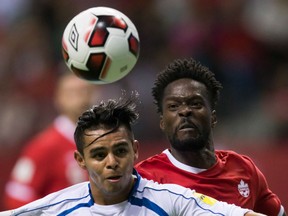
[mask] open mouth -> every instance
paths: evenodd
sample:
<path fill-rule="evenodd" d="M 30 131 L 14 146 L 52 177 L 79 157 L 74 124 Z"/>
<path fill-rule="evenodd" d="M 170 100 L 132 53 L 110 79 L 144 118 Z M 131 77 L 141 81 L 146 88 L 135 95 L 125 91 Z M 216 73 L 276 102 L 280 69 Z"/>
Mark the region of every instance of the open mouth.
<path fill-rule="evenodd" d="M 107 180 L 111 181 L 112 182 L 116 182 L 120 180 L 121 176 L 120 175 L 118 176 L 112 176 L 107 178 Z"/>
<path fill-rule="evenodd" d="M 188 123 L 184 124 L 179 127 L 179 131 L 191 130 L 195 130 L 196 129 L 195 125 L 191 124 L 186 124 Z"/>

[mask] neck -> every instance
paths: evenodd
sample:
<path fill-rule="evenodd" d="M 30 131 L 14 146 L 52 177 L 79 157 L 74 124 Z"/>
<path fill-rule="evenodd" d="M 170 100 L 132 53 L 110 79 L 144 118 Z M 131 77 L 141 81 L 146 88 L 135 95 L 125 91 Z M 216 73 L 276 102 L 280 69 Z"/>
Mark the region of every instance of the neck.
<path fill-rule="evenodd" d="M 207 169 L 211 167 L 216 163 L 216 159 L 214 149 L 209 149 L 205 148 L 200 150 L 186 151 L 180 151 L 174 148 L 171 148 L 171 153 L 175 159 L 182 163 L 187 165 L 190 166 L 203 169 Z"/>
<path fill-rule="evenodd" d="M 111 192 L 104 189 L 99 189 L 90 179 L 91 191 L 92 195 L 95 203 L 99 205 L 112 205 L 120 203 L 128 199 L 130 192 L 134 186 L 135 180 L 132 176 L 131 179 L 131 180 L 127 187 L 121 189 L 114 192 Z"/>

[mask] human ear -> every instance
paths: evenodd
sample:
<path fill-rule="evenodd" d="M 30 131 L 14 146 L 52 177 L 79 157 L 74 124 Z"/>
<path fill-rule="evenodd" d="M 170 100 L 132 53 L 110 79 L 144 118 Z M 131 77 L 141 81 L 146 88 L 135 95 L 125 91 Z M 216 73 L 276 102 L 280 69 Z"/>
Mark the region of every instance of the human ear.
<path fill-rule="evenodd" d="M 211 114 L 212 114 L 211 117 L 211 127 L 214 128 L 216 127 L 217 121 L 216 110 L 213 110 Z"/>
<path fill-rule="evenodd" d="M 82 169 L 86 170 L 86 166 L 85 161 L 82 155 L 79 151 L 75 150 L 74 153 L 74 158 L 78 164 Z"/>
<path fill-rule="evenodd" d="M 165 125 L 163 121 L 163 115 L 160 115 L 160 124 L 159 122 L 160 126 L 160 129 L 163 131 L 165 129 Z"/>
<path fill-rule="evenodd" d="M 135 162 L 138 158 L 139 156 L 139 144 L 138 140 L 134 140 L 133 143 L 134 158 Z"/>

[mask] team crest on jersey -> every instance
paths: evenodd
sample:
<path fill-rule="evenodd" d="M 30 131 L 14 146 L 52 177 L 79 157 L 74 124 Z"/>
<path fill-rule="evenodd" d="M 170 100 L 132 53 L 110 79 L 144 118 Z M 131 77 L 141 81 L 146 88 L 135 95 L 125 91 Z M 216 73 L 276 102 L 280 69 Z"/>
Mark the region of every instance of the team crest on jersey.
<path fill-rule="evenodd" d="M 238 190 L 241 195 L 246 198 L 249 196 L 250 192 L 250 190 L 248 185 L 249 184 L 245 183 L 242 179 L 238 185 Z"/>

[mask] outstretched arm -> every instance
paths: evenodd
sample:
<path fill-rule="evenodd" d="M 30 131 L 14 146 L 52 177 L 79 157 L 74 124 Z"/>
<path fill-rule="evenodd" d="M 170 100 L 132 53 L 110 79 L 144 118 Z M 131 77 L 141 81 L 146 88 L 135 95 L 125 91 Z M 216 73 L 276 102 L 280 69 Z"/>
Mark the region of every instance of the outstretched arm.
<path fill-rule="evenodd" d="M 264 214 L 258 213 L 251 211 L 249 212 L 248 212 L 244 215 L 247 216 L 266 216 Z"/>

